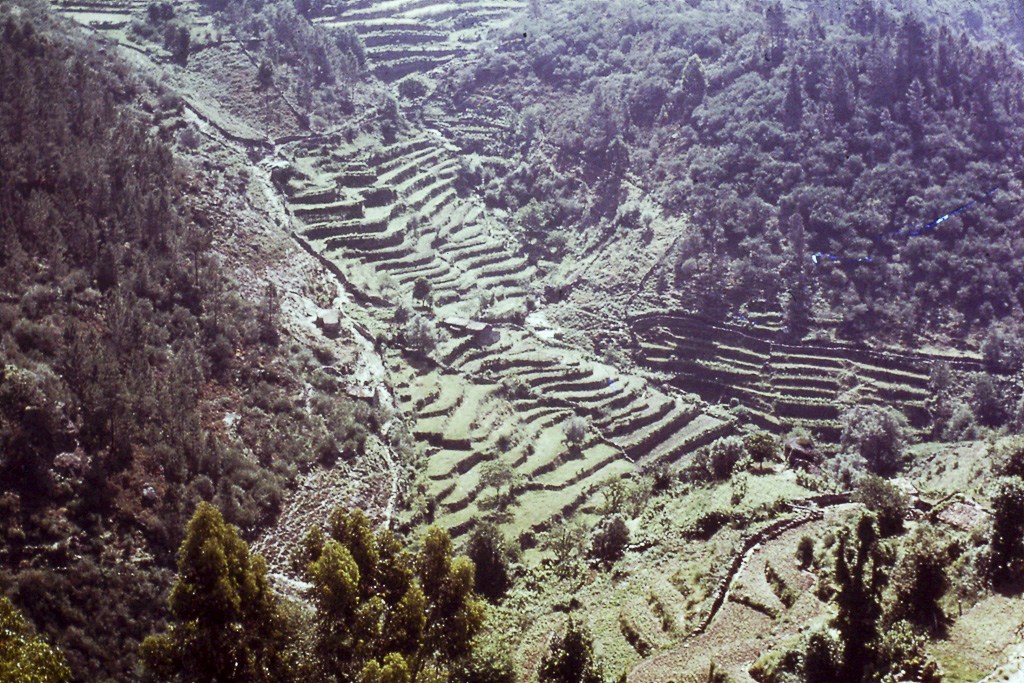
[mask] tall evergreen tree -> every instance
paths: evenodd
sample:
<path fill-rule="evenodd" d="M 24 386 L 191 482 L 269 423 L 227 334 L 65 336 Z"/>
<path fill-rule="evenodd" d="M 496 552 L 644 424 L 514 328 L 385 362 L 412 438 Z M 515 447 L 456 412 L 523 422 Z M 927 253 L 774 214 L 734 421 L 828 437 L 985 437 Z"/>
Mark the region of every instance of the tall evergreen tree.
<path fill-rule="evenodd" d="M 876 548 L 877 534 L 873 517 L 861 514 L 852 537 L 848 529 L 842 531 L 837 546 L 833 578 L 836 590 L 834 601 L 837 613 L 830 623 L 839 633 L 843 649 L 839 680 L 854 682 L 861 680 L 867 665 L 871 660 L 870 644 L 876 639 L 878 622 L 881 615 L 881 592 L 884 587 L 884 574 Z"/>
<path fill-rule="evenodd" d="M 803 113 L 803 97 L 802 95 L 798 68 L 795 64 L 790 70 L 788 81 L 787 90 L 783 106 L 783 116 L 786 127 L 791 130 L 795 130 L 799 128 L 802 121 Z"/>
<path fill-rule="evenodd" d="M 159 680 L 194 683 L 271 682 L 285 680 L 290 669 L 285 650 L 288 627 L 275 596 L 268 586 L 265 563 L 260 555 L 253 556 L 233 525 L 227 524 L 218 510 L 207 503 L 200 503 L 190 523 L 178 557 L 179 578 L 170 595 L 171 624 L 166 633 L 148 638 L 142 644 L 142 657 Z"/>

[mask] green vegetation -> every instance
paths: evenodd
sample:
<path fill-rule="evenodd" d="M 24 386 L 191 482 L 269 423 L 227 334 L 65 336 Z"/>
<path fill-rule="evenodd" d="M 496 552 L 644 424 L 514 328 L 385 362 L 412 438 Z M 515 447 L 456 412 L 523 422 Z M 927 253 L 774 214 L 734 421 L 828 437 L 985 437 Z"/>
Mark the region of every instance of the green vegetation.
<path fill-rule="evenodd" d="M 636 176 L 667 215 L 687 214 L 696 228 L 676 244 L 662 270 L 674 294 L 707 316 L 724 317 L 731 306 L 761 298 L 788 310 L 789 324 L 802 336 L 804 323 L 826 312 L 842 320 L 839 332 L 848 338 L 916 336 L 930 330 L 962 338 L 985 335 L 994 322 L 1008 323 L 1019 341 L 1020 314 L 1007 302 L 987 301 L 982 291 L 1021 292 L 1019 271 L 1007 276 L 1022 247 L 1013 206 L 1019 194 L 1021 122 L 1017 112 L 1021 66 L 1014 50 L 994 44 L 981 47 L 940 13 L 933 24 L 913 13 L 898 15 L 872 2 L 845 11 L 781 6 L 736 8 L 707 3 L 652 2 L 628 11 L 594 12 L 586 2 L 549 2 L 538 17 L 525 17 L 508 29 L 509 39 L 450 88 L 450 109 L 504 104 L 524 121 L 523 133 L 512 146 L 496 138 L 488 150 L 497 156 L 516 151 L 506 164 L 508 172 L 483 181 L 483 197 L 513 212 L 538 201 L 537 215 L 551 215 L 548 225 L 586 234 L 592 221 L 611 232 L 628 188 L 621 180 Z M 905 235 L 993 190 L 988 199 L 922 235 Z M 874 260 L 846 265 L 809 261 L 815 252 Z M 872 238 L 885 231 L 904 231 L 875 250 Z M 533 96 L 527 109 L 516 105 L 526 92 Z M 564 166 L 541 163 L 554 152 Z M 586 188 L 569 180 L 576 175 L 589 178 Z M 1019 16 L 1002 24 L 1019 26 Z"/>
<path fill-rule="evenodd" d="M 0 679 L 54 681 L 334 681 L 384 683 L 600 682 L 612 670 L 637 683 L 731 677 L 745 667 L 762 683 L 939 681 L 936 660 L 979 675 L 1006 651 L 1024 560 L 1024 449 L 1006 434 L 1024 425 L 1021 184 L 1021 54 L 987 39 L 1024 18 L 1018 8 L 903 15 L 869 1 L 849 6 L 560 0 L 526 3 L 257 0 L 44 7 L 30 1 L 0 6 L 0 534 Z M 51 11 L 99 23 L 87 39 Z M 987 629 L 981 655 L 941 649 L 978 641 L 978 623 Z"/>
<path fill-rule="evenodd" d="M 541 663 L 537 679 L 542 683 L 601 683 L 604 679 L 601 666 L 593 651 L 593 638 L 575 618 L 570 617 L 563 629 L 553 640 Z"/>
<path fill-rule="evenodd" d="M 208 682 L 279 681 L 286 677 L 291 667 L 285 653 L 287 625 L 278 600 L 269 587 L 263 557 L 250 555 L 247 544 L 239 537 L 237 528 L 226 523 L 218 510 L 206 503 L 201 502 L 188 526 L 187 534 L 178 556 L 178 579 L 170 595 L 171 626 L 165 634 L 149 637 L 142 643 L 142 654 L 147 665 L 160 680 Z"/>
<path fill-rule="evenodd" d="M 414 560 L 387 529 L 374 534 L 361 510 L 332 512 L 327 535 L 314 528 L 304 542 L 298 558 L 308 561 L 309 597 L 316 611 L 313 617 L 290 608 L 269 587 L 263 557 L 250 554 L 246 544 L 215 508 L 204 503 L 197 508 L 179 555 L 179 577 L 169 598 L 173 622 L 166 633 L 147 638 L 141 647 L 145 662 L 158 681 L 223 681 L 355 680 L 380 682 L 430 680 L 459 672 L 469 678 L 481 668 L 475 642 L 485 614 L 473 591 L 473 564 L 465 557 L 453 558 L 449 535 L 435 528 L 428 531 Z M 494 649 L 495 671 L 505 655 Z"/>
<path fill-rule="evenodd" d="M 285 343 L 271 325 L 274 308 L 263 287 L 250 301 L 239 296 L 239 285 L 214 248 L 219 216 L 197 188 L 194 173 L 172 151 L 174 123 L 183 124 L 183 104 L 175 94 L 133 76 L 124 64 L 78 40 L 64 39 L 44 11 L 28 6 L 17 18 L 5 11 L 0 38 L 0 78 L 19 87 L 4 89 L 0 120 L 0 194 L 4 197 L 0 234 L 5 247 L 0 254 L 0 474 L 5 544 L 2 550 L 4 584 L 20 606 L 65 653 L 77 679 L 124 681 L 135 667 L 138 644 L 163 618 L 174 555 L 186 522 L 199 502 L 211 502 L 250 539 L 277 516 L 286 490 L 320 453 L 357 454 L 368 433 L 369 411 L 338 395 L 338 381 L 323 375 L 301 406 L 294 394 L 323 364 L 298 343 Z M 235 417 L 237 430 L 220 429 L 222 419 Z M 41 557 L 42 546 L 57 549 Z"/>
<path fill-rule="evenodd" d="M 0 681 L 24 683 L 64 683 L 71 680 L 71 674 L 60 651 L 56 650 L 35 634 L 24 618 L 6 597 L 0 597 Z"/>
<path fill-rule="evenodd" d="M 476 525 L 470 535 L 467 545 L 466 555 L 475 565 L 475 590 L 483 596 L 492 601 L 498 601 L 503 597 L 511 585 L 510 562 L 512 551 L 499 527 L 492 523 L 483 522 Z"/>

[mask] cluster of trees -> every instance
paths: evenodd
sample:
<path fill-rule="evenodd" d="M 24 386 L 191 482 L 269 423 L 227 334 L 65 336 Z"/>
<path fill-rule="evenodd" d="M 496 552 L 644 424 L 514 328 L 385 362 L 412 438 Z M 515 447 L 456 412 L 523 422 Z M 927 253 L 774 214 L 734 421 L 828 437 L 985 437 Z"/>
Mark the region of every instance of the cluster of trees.
<path fill-rule="evenodd" d="M 885 680 L 886 676 L 901 675 L 907 679 L 936 682 L 942 679 L 936 664 L 924 651 L 928 638 L 942 633 L 947 621 L 940 602 L 950 585 L 947 575 L 948 545 L 931 526 L 923 525 L 903 539 L 882 539 L 871 513 L 860 513 L 833 534 L 827 535 L 822 551 L 815 557 L 813 540 L 805 536 L 797 552 L 803 566 L 816 562 L 830 580 L 820 583 L 819 593 L 832 604 L 833 615 L 826 624 L 805 629 L 797 643 L 767 652 L 750 669 L 751 676 L 763 683 L 793 680 L 815 683 L 838 680 L 848 681 Z"/>
<path fill-rule="evenodd" d="M 1022 81 L 1019 63 L 1004 45 L 981 45 L 942 26 L 929 27 L 913 15 L 896 16 L 868 1 L 855 4 L 844 14 L 816 7 L 788 15 L 783 6 L 653 2 L 642 5 L 570 2 L 546 3 L 541 14 L 514 28 L 488 60 L 450 84 L 453 107 L 489 106 L 496 98 L 521 113 L 513 145 L 492 150 L 511 157 L 507 174 L 485 178 L 488 199 L 540 219 L 530 230 L 551 231 L 567 225 L 584 232 L 614 230 L 625 176 L 659 199 L 666 214 L 689 214 L 695 229 L 677 243 L 665 276 L 708 315 L 722 314 L 730 299 L 765 298 L 788 310 L 791 326 L 799 333 L 803 317 L 827 313 L 843 319 L 842 332 L 850 337 L 945 332 L 960 338 L 975 335 L 997 321 L 1013 322 L 1018 340 L 1024 279 L 1013 265 L 1024 251 L 1018 205 L 1021 197 Z M 991 191 L 984 200 L 916 237 L 907 234 Z M 870 263 L 811 262 L 818 251 L 851 260 L 871 255 Z M 877 235 L 896 229 L 903 235 L 879 241 Z M 545 163 L 553 152 L 559 163 Z"/>
<path fill-rule="evenodd" d="M 700 450 L 688 472 L 688 477 L 695 481 L 709 481 L 714 482 L 726 480 L 735 472 L 749 464 L 756 464 L 759 471 L 763 469 L 765 464 L 774 462 L 778 457 L 780 450 L 778 440 L 768 432 L 753 432 L 744 437 L 731 436 L 718 439 L 708 447 Z"/>
<path fill-rule="evenodd" d="M 357 454 L 376 420 L 369 409 L 341 397 L 338 380 L 316 370 L 332 360 L 282 342 L 277 329 L 277 294 L 270 288 L 259 302 L 240 299 L 231 277 L 213 253 L 213 219 L 188 192 L 189 179 L 168 142 L 150 133 L 152 122 L 181 115 L 180 99 L 134 80 L 124 65 L 61 34 L 43 10 L 27 6 L 18 17 L 6 12 L 0 30 L 0 243 L 0 499 L 0 533 L 0 586 L 42 631 L 59 643 L 77 680 L 124 680 L 132 675 L 139 639 L 159 624 L 182 527 L 199 501 L 212 501 L 248 536 L 275 518 L 288 485 L 316 459 Z M 212 429 L 228 410 L 238 414 L 237 430 Z M 301 406 L 290 397 L 309 379 L 315 391 Z"/>
<path fill-rule="evenodd" d="M 179 578 L 170 596 L 172 620 L 166 632 L 146 639 L 141 650 L 154 680 L 201 682 L 362 681 L 366 683 L 411 683 L 428 680 L 514 680 L 514 672 L 492 670 L 495 662 L 509 662 L 503 655 L 477 646 L 485 609 L 474 594 L 474 565 L 466 557 L 453 557 L 449 534 L 433 527 L 424 535 L 418 553 L 412 556 L 388 530 L 374 532 L 363 512 L 338 509 L 331 514 L 327 532 L 313 526 L 294 558 L 310 583 L 309 597 L 315 612 L 311 617 L 291 608 L 270 589 L 263 557 L 251 555 L 246 544 L 215 508 L 204 503 L 197 508 L 178 556 Z M 490 671 L 491 677 L 480 679 L 473 675 Z"/>
<path fill-rule="evenodd" d="M 361 39 L 350 26 L 328 30 L 311 22 L 319 13 L 317 0 L 276 0 L 269 2 L 258 0 L 212 0 L 203 4 L 215 15 L 219 26 L 239 37 L 258 41 L 259 46 L 253 57 L 262 64 L 272 67 L 274 74 L 273 84 L 278 91 L 285 93 L 300 111 L 304 112 L 306 126 L 315 116 L 323 122 L 337 123 L 354 111 L 352 87 L 366 75 L 366 51 Z"/>
<path fill-rule="evenodd" d="M 6 597 L 0 597 L 0 681 L 17 681 L 21 683 L 67 683 L 70 679 L 70 672 L 61 653 L 54 649 L 34 632 L 21 614 Z"/>

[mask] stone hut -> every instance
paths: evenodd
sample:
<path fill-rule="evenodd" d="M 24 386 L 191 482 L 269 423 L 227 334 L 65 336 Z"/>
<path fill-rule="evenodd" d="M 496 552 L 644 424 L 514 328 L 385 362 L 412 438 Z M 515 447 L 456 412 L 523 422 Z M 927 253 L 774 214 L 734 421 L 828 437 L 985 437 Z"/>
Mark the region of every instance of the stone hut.
<path fill-rule="evenodd" d="M 459 317 L 449 317 L 442 320 L 442 325 L 456 336 L 471 336 L 477 346 L 482 347 L 496 343 L 500 338 L 500 332 L 490 324 Z"/>
<path fill-rule="evenodd" d="M 339 311 L 328 309 L 324 309 L 317 314 L 316 325 L 323 331 L 324 335 L 330 338 L 335 338 L 339 335 L 341 327 Z"/>
<path fill-rule="evenodd" d="M 784 456 L 788 467 L 795 469 L 802 469 L 806 471 L 815 472 L 819 470 L 819 454 L 812 440 L 807 437 L 796 437 L 786 441 L 784 445 Z"/>

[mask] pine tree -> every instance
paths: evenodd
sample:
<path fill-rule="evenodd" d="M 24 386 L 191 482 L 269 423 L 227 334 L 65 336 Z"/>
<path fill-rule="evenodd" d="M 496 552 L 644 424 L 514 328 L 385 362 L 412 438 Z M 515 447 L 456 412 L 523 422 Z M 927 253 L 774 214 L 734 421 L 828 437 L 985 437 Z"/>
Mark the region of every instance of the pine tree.
<path fill-rule="evenodd" d="M 170 595 L 171 625 L 166 633 L 148 637 L 141 647 L 143 659 L 160 680 L 196 683 L 266 682 L 285 680 L 290 669 L 285 650 L 288 625 L 267 582 L 266 567 L 261 556 L 253 556 L 233 525 L 227 524 L 218 510 L 207 503 L 200 503 L 190 523 L 178 557 L 179 578 Z"/>
<path fill-rule="evenodd" d="M 799 128 L 802 121 L 803 113 L 803 99 L 802 95 L 799 75 L 797 66 L 794 65 L 790 70 L 787 91 L 783 106 L 783 117 L 786 128 L 790 130 L 795 130 Z"/>
<path fill-rule="evenodd" d="M 691 55 L 686 62 L 682 75 L 682 85 L 685 105 L 689 111 L 701 104 L 705 96 L 707 87 L 702 59 L 696 55 Z"/>

